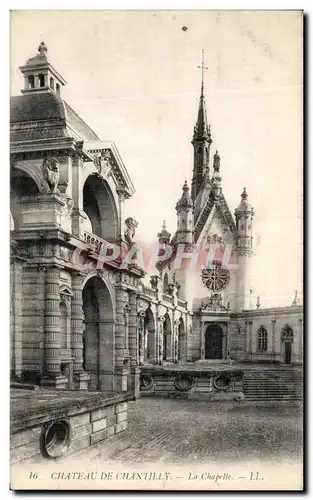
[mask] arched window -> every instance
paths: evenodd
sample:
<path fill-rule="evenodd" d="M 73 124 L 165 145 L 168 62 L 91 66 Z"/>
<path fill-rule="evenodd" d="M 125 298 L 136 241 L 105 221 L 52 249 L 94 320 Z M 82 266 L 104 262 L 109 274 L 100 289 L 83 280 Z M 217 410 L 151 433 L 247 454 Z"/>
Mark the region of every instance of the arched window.
<path fill-rule="evenodd" d="M 50 87 L 53 91 L 54 89 L 54 80 L 51 76 L 50 78 Z"/>
<path fill-rule="evenodd" d="M 164 277 L 163 286 L 163 293 L 168 293 L 169 285 L 168 276 L 167 272 Z"/>
<path fill-rule="evenodd" d="M 263 352 L 267 351 L 268 336 L 267 331 L 263 325 L 261 325 L 258 330 L 257 332 L 258 334 L 258 351 Z"/>
<path fill-rule="evenodd" d="M 281 334 L 282 340 L 286 342 L 292 342 L 293 340 L 293 330 L 287 323 L 283 328 Z"/>
<path fill-rule="evenodd" d="M 40 74 L 38 75 L 39 81 L 39 85 L 40 87 L 44 87 L 45 85 L 45 76 L 44 74 Z"/>
<path fill-rule="evenodd" d="M 34 76 L 32 75 L 31 74 L 28 78 L 28 88 L 30 89 L 34 89 L 35 85 Z"/>
<path fill-rule="evenodd" d="M 56 91 L 59 95 L 60 93 L 60 86 L 57 82 L 56 84 Z"/>

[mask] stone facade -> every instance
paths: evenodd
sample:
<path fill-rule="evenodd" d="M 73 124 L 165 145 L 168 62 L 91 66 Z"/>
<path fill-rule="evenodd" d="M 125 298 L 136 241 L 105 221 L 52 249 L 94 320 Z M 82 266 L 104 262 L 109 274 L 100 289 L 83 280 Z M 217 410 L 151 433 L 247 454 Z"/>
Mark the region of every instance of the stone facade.
<path fill-rule="evenodd" d="M 192 143 L 195 151 L 194 171 L 191 195 L 185 182 L 182 196 L 177 204 L 177 231 L 172 239 L 164 226 L 158 237 L 160 245 L 171 245 L 177 258 L 181 249 L 190 256 L 194 252 L 200 260 L 193 266 L 175 265 L 175 259 L 162 260 L 149 286 L 143 284 L 144 271 L 131 260 L 126 264 L 122 257 L 133 248 L 138 223 L 129 217 L 124 222 L 124 203 L 134 192 L 134 187 L 114 143 L 101 140 L 61 97 L 61 89 L 65 82 L 50 64 L 42 51 L 20 68 L 26 80 L 22 95 L 11 99 L 11 370 L 13 379 L 30 381 L 58 389 L 83 389 L 131 392 L 136 397 L 139 393 L 140 367 L 146 364 L 176 363 L 207 360 L 270 361 L 290 364 L 302 362 L 303 345 L 302 306 L 294 305 L 286 308 L 249 310 L 249 292 L 252 277 L 248 266 L 253 256 L 252 222 L 254 215 L 245 188 L 233 219 L 223 193 L 219 153 L 214 154 L 212 168 L 210 162 L 211 132 L 207 124 L 203 87 L 201 91 L 198 119 Z M 235 257 L 235 266 L 225 268 L 223 259 L 210 252 L 217 246 L 226 254 L 231 247 L 228 263 Z"/>

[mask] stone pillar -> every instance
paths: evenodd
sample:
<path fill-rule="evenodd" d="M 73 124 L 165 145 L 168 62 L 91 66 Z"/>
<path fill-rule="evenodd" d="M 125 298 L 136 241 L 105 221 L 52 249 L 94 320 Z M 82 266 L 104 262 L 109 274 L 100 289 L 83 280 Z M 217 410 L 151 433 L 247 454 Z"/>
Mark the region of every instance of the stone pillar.
<path fill-rule="evenodd" d="M 136 293 L 132 292 L 129 292 L 129 302 L 128 325 L 128 338 L 130 362 L 131 367 L 139 365 L 138 347 L 137 328 L 137 300 Z"/>
<path fill-rule="evenodd" d="M 125 359 L 125 307 L 128 302 L 128 296 L 127 289 L 123 287 L 124 286 L 120 284 L 116 286 L 116 314 L 115 337 L 115 391 L 128 391 L 128 385 L 127 376 L 129 372 L 128 367 L 128 359 Z"/>
<path fill-rule="evenodd" d="M 42 381 L 42 385 L 46 385 L 61 389 L 65 389 L 67 380 L 61 373 L 60 352 L 60 328 L 59 321 L 60 313 L 59 272 L 59 268 L 55 267 L 48 267 L 46 271 L 45 288 L 45 309 L 44 354 L 44 368 L 45 376 Z"/>
<path fill-rule="evenodd" d="M 302 365 L 303 363 L 303 321 L 300 317 L 299 319 L 299 335 L 298 348 L 299 350 L 297 359 L 297 363 Z"/>
<path fill-rule="evenodd" d="M 131 309 L 130 308 L 129 304 L 126 304 L 124 308 L 124 329 L 125 333 L 124 338 L 124 359 L 129 359 L 129 314 Z"/>
<path fill-rule="evenodd" d="M 179 323 L 177 319 L 173 321 L 174 328 L 173 343 L 173 351 L 172 349 L 173 355 L 173 359 L 174 363 L 177 363 L 178 361 L 178 329 Z"/>
<path fill-rule="evenodd" d="M 129 291 L 129 303 L 128 324 L 128 338 L 130 361 L 130 389 L 134 397 L 137 398 L 139 397 L 140 389 L 140 368 L 138 367 L 139 361 L 139 351 L 137 329 L 137 298 L 136 293 Z"/>
<path fill-rule="evenodd" d="M 74 236 L 82 237 L 82 231 L 81 229 L 86 219 L 86 215 L 83 211 L 83 164 L 82 160 L 78 157 L 74 157 L 72 160 L 72 197 L 74 201 L 74 207 L 72 211 L 72 232 Z"/>
<path fill-rule="evenodd" d="M 275 361 L 276 355 L 277 354 L 276 347 L 277 340 L 276 329 L 276 321 L 274 318 L 272 321 L 272 351 L 273 361 Z"/>
<path fill-rule="evenodd" d="M 251 355 L 252 355 L 252 328 L 253 322 L 251 321 L 249 321 L 248 326 L 248 354 Z"/>
<path fill-rule="evenodd" d="M 245 343 L 245 354 L 248 355 L 249 351 L 249 336 L 248 323 L 246 320 L 244 324 Z"/>
<path fill-rule="evenodd" d="M 118 234 L 119 239 L 123 240 L 124 234 L 124 207 L 125 195 L 125 191 L 122 187 L 117 189 L 118 199 L 119 221 Z"/>
<path fill-rule="evenodd" d="M 157 342 L 156 363 L 158 364 L 162 364 L 163 360 L 163 342 L 164 324 L 165 318 L 161 315 L 158 320 L 157 329 Z"/>
<path fill-rule="evenodd" d="M 144 311 L 140 311 L 138 315 L 138 351 L 139 365 L 143 365 L 144 363 L 144 352 L 145 332 L 145 313 Z"/>
<path fill-rule="evenodd" d="M 229 341 L 228 337 L 229 333 L 229 325 L 230 324 L 226 323 L 225 328 L 225 359 L 228 359 L 228 349 Z"/>
<path fill-rule="evenodd" d="M 200 326 L 200 359 L 203 360 L 205 359 L 205 322 L 203 321 L 201 321 Z"/>
<path fill-rule="evenodd" d="M 84 329 L 83 322 L 84 317 L 83 312 L 82 283 L 83 277 L 80 273 L 74 272 L 72 275 L 72 292 L 73 294 L 71 304 L 71 346 L 73 361 L 73 368 L 75 387 L 78 389 L 88 389 L 88 382 L 90 377 L 83 369 L 83 333 Z"/>
<path fill-rule="evenodd" d="M 10 289 L 11 287 L 11 309 L 10 313 L 11 325 L 11 371 L 13 376 L 19 378 L 22 373 L 22 322 L 23 308 L 22 285 L 22 261 L 14 257 L 11 266 Z"/>

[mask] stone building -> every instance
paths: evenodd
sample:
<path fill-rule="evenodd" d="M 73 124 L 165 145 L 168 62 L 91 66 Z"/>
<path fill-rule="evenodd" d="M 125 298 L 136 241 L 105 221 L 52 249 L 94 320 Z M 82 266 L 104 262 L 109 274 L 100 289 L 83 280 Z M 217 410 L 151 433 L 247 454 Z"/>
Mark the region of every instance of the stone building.
<path fill-rule="evenodd" d="M 67 83 L 49 61 L 45 44 L 41 43 L 36 56 L 28 60 L 20 69 L 24 77 L 22 95 L 11 98 L 11 371 L 14 380 L 26 380 L 56 388 L 127 391 L 138 394 L 141 365 L 203 360 L 272 361 L 286 363 L 302 363 L 302 307 L 295 303 L 287 308 L 250 310 L 249 297 L 251 282 L 250 264 L 253 257 L 253 235 L 252 224 L 254 212 L 244 188 L 234 219 L 222 191 L 221 160 L 217 150 L 211 163 L 212 136 L 207 120 L 202 81 L 198 117 L 193 136 L 194 160 L 191 194 L 186 182 L 177 205 L 177 231 L 172 238 L 164 226 L 157 236 L 161 248 L 168 246 L 173 250 L 167 261 L 159 254 L 158 273 L 150 278 L 151 288 L 142 283 L 145 272 L 134 259 L 125 259 L 135 243 L 135 231 L 138 223 L 129 217 L 124 221 L 124 202 L 136 192 L 115 143 L 101 140 L 62 97 L 62 87 Z"/>

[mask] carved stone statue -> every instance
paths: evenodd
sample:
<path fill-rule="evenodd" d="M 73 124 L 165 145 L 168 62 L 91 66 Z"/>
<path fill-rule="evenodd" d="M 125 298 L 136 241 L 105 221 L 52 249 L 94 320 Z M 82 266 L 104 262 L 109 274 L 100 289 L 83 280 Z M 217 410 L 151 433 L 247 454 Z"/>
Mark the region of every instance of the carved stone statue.
<path fill-rule="evenodd" d="M 132 242 L 135 234 L 136 229 L 138 226 L 138 222 L 131 217 L 128 217 L 125 221 L 125 226 L 124 235 L 127 242 L 130 243 Z"/>
<path fill-rule="evenodd" d="M 53 158 L 47 158 L 43 160 L 42 168 L 43 176 L 47 183 L 49 187 L 51 193 L 55 193 L 58 192 L 57 188 L 59 180 L 59 163 L 57 159 Z"/>
<path fill-rule="evenodd" d="M 104 150 L 94 155 L 94 163 L 96 167 L 99 170 L 97 171 L 103 175 L 104 175 L 110 172 L 111 168 L 111 154 L 109 150 Z"/>

